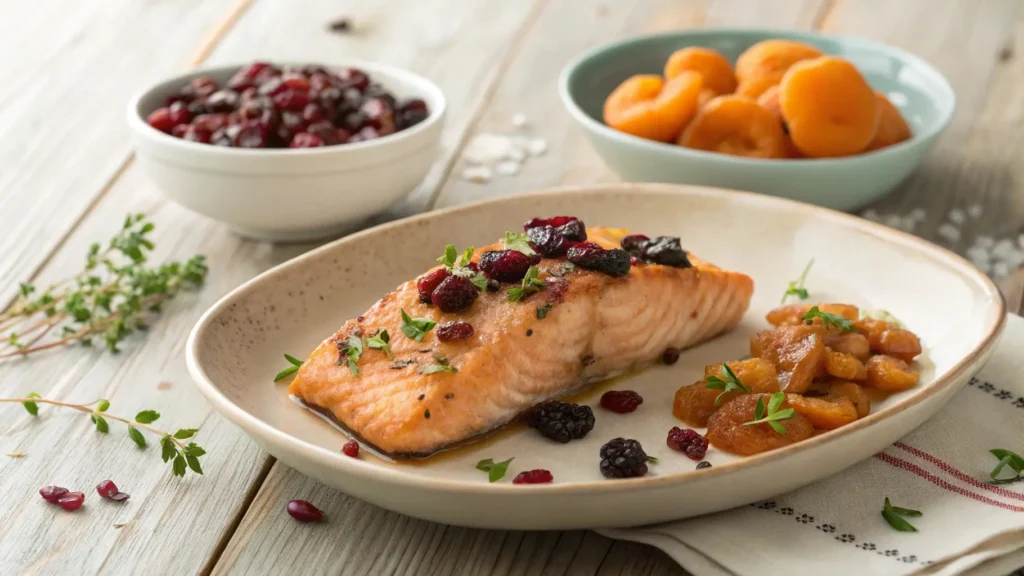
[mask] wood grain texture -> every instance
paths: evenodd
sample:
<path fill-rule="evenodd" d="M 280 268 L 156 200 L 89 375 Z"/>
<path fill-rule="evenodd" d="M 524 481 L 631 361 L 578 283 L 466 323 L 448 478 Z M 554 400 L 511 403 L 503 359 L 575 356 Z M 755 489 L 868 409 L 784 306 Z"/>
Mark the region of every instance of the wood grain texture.
<path fill-rule="evenodd" d="M 122 167 L 131 152 L 128 129 L 123 119 L 128 100 L 134 92 L 189 63 L 198 48 L 236 6 L 238 0 L 183 0 L 172 2 L 38 0 L 30 2 L 3 2 L 0 26 L 0 158 L 0 254 L 0 303 L 7 304 L 18 282 L 29 276 L 55 247 Z"/>

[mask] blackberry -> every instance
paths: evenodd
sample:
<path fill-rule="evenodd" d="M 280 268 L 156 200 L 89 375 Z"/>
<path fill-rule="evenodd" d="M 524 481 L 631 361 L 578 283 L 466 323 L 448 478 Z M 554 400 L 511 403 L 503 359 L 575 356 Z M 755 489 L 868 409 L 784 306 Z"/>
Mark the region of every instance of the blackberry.
<path fill-rule="evenodd" d="M 588 242 L 575 245 L 567 251 L 568 260 L 580 267 L 601 272 L 618 277 L 624 276 L 628 274 L 631 264 L 631 257 L 626 251 L 619 249 L 606 250 L 597 244 Z"/>
<path fill-rule="evenodd" d="M 557 232 L 555 228 L 547 225 L 528 228 L 527 233 L 535 250 L 545 257 L 554 258 L 565 255 L 571 244 L 567 242 L 565 237 Z"/>
<path fill-rule="evenodd" d="M 663 236 L 652 239 L 645 249 L 646 255 L 646 259 L 657 264 L 680 268 L 689 268 L 693 266 L 689 261 L 686 253 L 681 247 L 679 238 L 675 237 L 670 237 Z"/>
<path fill-rule="evenodd" d="M 650 241 L 650 240 L 647 236 L 640 234 L 624 236 L 621 241 L 621 247 L 632 255 L 642 259 L 646 256 L 645 251 Z"/>
<path fill-rule="evenodd" d="M 484 252 L 479 260 L 479 268 L 490 278 L 502 282 L 518 282 L 524 277 L 531 265 L 531 259 L 519 251 L 508 249 Z"/>
<path fill-rule="evenodd" d="M 442 281 L 433 292 L 431 296 L 432 303 L 443 312 L 458 312 L 469 308 L 478 296 L 478 291 L 468 279 L 458 276 L 451 275 Z"/>
<path fill-rule="evenodd" d="M 575 242 L 581 242 L 586 241 L 587 237 L 585 224 L 580 219 L 574 219 L 562 225 L 557 227 L 555 231 L 567 240 Z"/>
<path fill-rule="evenodd" d="M 627 478 L 643 476 L 647 473 L 648 469 L 647 463 L 649 458 L 638 441 L 633 439 L 615 438 L 601 447 L 600 452 L 600 472 L 607 478 Z"/>
<path fill-rule="evenodd" d="M 595 421 L 592 409 L 587 406 L 554 401 L 539 405 L 529 412 L 526 417 L 528 425 L 538 430 L 543 436 L 560 443 L 567 443 L 571 440 L 584 438 L 593 428 Z"/>

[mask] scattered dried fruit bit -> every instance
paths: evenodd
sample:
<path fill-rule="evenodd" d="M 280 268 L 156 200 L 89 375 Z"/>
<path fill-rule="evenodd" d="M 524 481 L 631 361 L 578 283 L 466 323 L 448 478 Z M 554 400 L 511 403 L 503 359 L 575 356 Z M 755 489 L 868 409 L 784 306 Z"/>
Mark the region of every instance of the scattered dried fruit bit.
<path fill-rule="evenodd" d="M 769 39 L 755 44 L 750 47 L 739 56 L 736 63 L 735 74 L 740 84 L 758 81 L 769 82 L 776 85 L 794 64 L 803 60 L 812 59 L 822 56 L 822 51 L 812 46 L 801 42 L 782 39 Z"/>
<path fill-rule="evenodd" d="M 866 369 L 863 363 L 852 355 L 834 351 L 826 346 L 824 358 L 824 367 L 827 374 L 838 379 L 859 381 L 866 379 Z"/>
<path fill-rule="evenodd" d="M 434 305 L 443 312 L 452 313 L 462 311 L 469 308 L 478 297 L 478 291 L 468 278 L 452 275 L 441 282 L 430 296 Z"/>
<path fill-rule="evenodd" d="M 567 251 L 567 257 L 570 262 L 580 267 L 605 273 L 616 277 L 627 276 L 631 265 L 630 255 L 624 250 L 618 249 L 606 250 L 596 243 L 586 242 L 575 245 Z"/>
<path fill-rule="evenodd" d="M 451 274 L 446 268 L 440 268 L 423 275 L 417 279 L 416 286 L 422 303 L 432 303 L 431 296 L 439 284 Z"/>
<path fill-rule="evenodd" d="M 571 440 L 584 438 L 593 428 L 595 420 L 592 409 L 586 406 L 562 402 L 549 402 L 536 407 L 528 413 L 526 418 L 528 425 L 538 430 L 544 436 L 559 443 L 567 443 Z"/>
<path fill-rule="evenodd" d="M 535 469 L 533 470 L 525 471 L 518 474 L 513 480 L 513 484 L 536 484 L 551 483 L 553 480 L 553 476 L 550 471 L 542 469 Z"/>
<path fill-rule="evenodd" d="M 604 122 L 614 129 L 643 138 L 665 142 L 672 142 L 697 111 L 698 98 L 702 85 L 701 76 L 695 72 L 684 72 L 666 82 L 658 75 L 639 75 L 631 77 L 618 86 L 605 101 L 603 112 Z"/>
<path fill-rule="evenodd" d="M 359 454 L 359 443 L 355 439 L 351 439 L 345 443 L 342 449 L 343 454 L 353 458 L 357 458 Z"/>
<path fill-rule="evenodd" d="M 852 402 L 856 409 L 858 418 L 863 418 L 869 414 L 871 405 L 870 399 L 863 387 L 856 383 L 837 380 L 828 384 L 828 396 L 833 399 L 844 398 L 848 399 Z"/>
<path fill-rule="evenodd" d="M 801 152 L 811 157 L 831 157 L 851 155 L 863 151 L 876 135 L 880 117 L 880 107 L 870 86 L 852 63 L 841 58 L 827 56 L 795 64 L 785 75 L 780 86 L 780 100 L 785 121 L 794 143 Z"/>
<path fill-rule="evenodd" d="M 751 356 L 764 359 L 775 365 L 779 373 L 778 380 L 782 390 L 786 392 L 799 394 L 805 392 L 810 386 L 815 376 L 821 372 L 825 351 L 824 341 L 827 331 L 823 325 L 806 325 L 782 326 L 776 329 L 761 332 L 751 337 L 750 350 Z"/>
<path fill-rule="evenodd" d="M 907 362 L 900 359 L 884 355 L 878 355 L 870 358 L 866 363 L 867 375 L 867 385 L 886 392 L 895 392 L 909 389 L 917 384 L 919 376 L 918 372 L 910 368 Z"/>
<path fill-rule="evenodd" d="M 469 338 L 474 334 L 474 330 L 471 324 L 461 321 L 456 321 L 439 325 L 436 330 L 437 338 L 443 342 L 450 342 L 463 340 Z"/>
<path fill-rule="evenodd" d="M 119 491 L 115 483 L 111 480 L 105 480 L 96 486 L 97 492 L 102 498 L 110 498 L 119 492 Z"/>
<path fill-rule="evenodd" d="M 678 144 L 690 148 L 747 157 L 766 158 L 784 158 L 784 135 L 781 125 L 773 115 L 754 101 L 747 98 L 736 96 L 721 96 L 712 100 L 700 110 L 679 138 Z"/>
<path fill-rule="evenodd" d="M 826 346 L 835 351 L 852 356 L 863 362 L 870 356 L 870 347 L 868 339 L 865 335 L 858 332 L 848 332 L 830 333 L 826 337 Z"/>
<path fill-rule="evenodd" d="M 502 282 L 517 282 L 523 279 L 531 265 L 530 258 L 525 254 L 515 249 L 504 249 L 506 250 L 490 251 L 484 252 L 481 256 L 478 263 L 480 270 L 490 278 Z"/>
<path fill-rule="evenodd" d="M 644 476 L 648 470 L 647 463 L 650 459 L 638 441 L 631 439 L 615 438 L 602 446 L 600 450 L 600 472 L 607 478 L 626 478 Z"/>
<path fill-rule="evenodd" d="M 691 71 L 700 74 L 703 88 L 712 91 L 715 95 L 728 94 L 734 92 L 737 86 L 737 81 L 731 64 L 722 54 L 712 49 L 703 47 L 688 47 L 676 51 L 669 58 L 665 66 L 664 77 L 669 80 L 687 71 Z"/>
<path fill-rule="evenodd" d="M 773 77 L 760 77 L 740 83 L 734 95 L 748 98 L 756 101 L 762 95 L 773 86 L 777 86 L 780 80 Z"/>
<path fill-rule="evenodd" d="M 787 394 L 786 399 L 790 406 L 794 408 L 797 414 L 801 415 L 807 419 L 816 430 L 832 430 L 850 423 L 858 419 L 857 409 L 850 399 L 842 396 L 827 396 L 823 398 L 806 397 L 794 394 Z"/>
<path fill-rule="evenodd" d="M 65 510 L 70 511 L 76 510 L 83 505 L 85 497 L 84 493 L 80 492 L 69 492 L 61 496 L 57 501 L 58 505 Z"/>
<path fill-rule="evenodd" d="M 667 438 L 667 444 L 669 448 L 683 453 L 691 459 L 699 461 L 705 456 L 709 443 L 708 439 L 691 429 L 681 429 L 677 427 L 673 427 L 669 432 Z"/>
<path fill-rule="evenodd" d="M 662 359 L 663 363 L 667 365 L 671 365 L 675 364 L 678 360 L 680 356 L 680 352 L 678 348 L 669 347 L 663 352 Z"/>
<path fill-rule="evenodd" d="M 57 503 L 59 499 L 69 493 L 68 489 L 59 486 L 47 485 L 40 488 L 39 492 L 43 499 L 51 503 Z"/>
<path fill-rule="evenodd" d="M 867 151 L 875 150 L 899 143 L 912 138 L 912 131 L 900 112 L 882 92 L 875 91 L 875 94 L 880 111 L 880 119 L 877 132 L 874 138 L 867 147 Z"/>
<path fill-rule="evenodd" d="M 315 522 L 320 520 L 324 517 L 324 513 L 309 502 L 304 500 L 292 500 L 287 505 L 287 511 L 290 516 L 296 520 L 302 522 Z"/>
<path fill-rule="evenodd" d="M 600 400 L 600 405 L 607 410 L 621 414 L 634 412 L 643 402 L 643 398 L 635 391 L 627 390 L 625 391 L 609 391 L 604 393 Z"/>
<path fill-rule="evenodd" d="M 813 432 L 813 427 L 809 421 L 799 413 L 784 421 L 785 433 L 780 433 L 766 423 L 747 425 L 745 423 L 755 420 L 755 406 L 760 398 L 765 403 L 769 402 L 770 394 L 747 394 L 738 397 L 724 404 L 709 418 L 707 437 L 711 445 L 728 452 L 739 455 L 752 455 L 783 447 L 809 438 Z M 780 408 L 789 408 L 788 402 L 784 402 Z"/>

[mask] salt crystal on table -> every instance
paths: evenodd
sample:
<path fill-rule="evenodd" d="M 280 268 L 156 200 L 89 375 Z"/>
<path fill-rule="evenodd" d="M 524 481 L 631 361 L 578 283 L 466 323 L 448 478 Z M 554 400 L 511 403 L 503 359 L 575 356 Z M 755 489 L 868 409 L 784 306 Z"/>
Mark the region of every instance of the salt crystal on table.
<path fill-rule="evenodd" d="M 966 250 L 966 255 L 973 263 L 978 264 L 979 262 L 983 262 L 987 265 L 990 260 L 990 254 L 985 249 L 975 246 L 974 246 Z"/>
<path fill-rule="evenodd" d="M 948 215 L 948 219 L 952 222 L 956 224 L 961 224 L 965 221 L 966 217 L 964 212 L 960 209 L 952 209 Z"/>
<path fill-rule="evenodd" d="M 908 215 L 908 217 L 916 221 L 924 221 L 927 215 L 924 209 L 920 208 L 914 208 Z"/>
<path fill-rule="evenodd" d="M 1008 239 L 1002 239 L 996 243 L 992 250 L 993 255 L 999 258 L 1004 258 L 1008 255 L 1016 251 L 1013 241 Z"/>
<path fill-rule="evenodd" d="M 1008 265 L 1004 262 L 996 262 L 992 267 L 992 272 L 993 276 L 999 277 L 1003 277 L 1009 275 L 1010 269 Z"/>
<path fill-rule="evenodd" d="M 547 148 L 547 142 L 541 139 L 533 139 L 528 143 L 527 150 L 531 156 L 538 156 L 542 155 L 546 152 Z"/>
<path fill-rule="evenodd" d="M 879 221 L 879 216 L 877 212 L 873 209 L 869 209 L 864 211 L 861 216 L 866 219 L 875 222 Z M 1024 236 L 1021 237 L 1024 239 Z"/>
<path fill-rule="evenodd" d="M 492 170 L 485 166 L 476 166 L 467 168 L 463 171 L 462 176 L 465 180 L 471 181 L 480 184 L 489 182 L 492 177 Z"/>
<path fill-rule="evenodd" d="M 483 133 L 475 136 L 466 147 L 462 155 L 465 160 L 474 164 L 489 164 L 506 159 L 510 150 L 514 148 L 512 141 L 507 137 L 499 134 Z"/>
<path fill-rule="evenodd" d="M 518 128 L 525 126 L 526 122 L 526 116 L 521 113 L 515 113 L 511 118 L 511 122 L 513 126 Z"/>
<path fill-rule="evenodd" d="M 978 236 L 975 240 L 975 245 L 982 248 L 991 248 L 994 246 L 995 242 L 993 238 L 988 236 Z"/>
<path fill-rule="evenodd" d="M 494 170 L 496 174 L 510 176 L 517 175 L 520 171 L 522 165 L 518 162 L 509 160 L 498 163 L 495 167 Z"/>
<path fill-rule="evenodd" d="M 958 241 L 961 235 L 960 230 L 955 226 L 949 223 L 944 223 L 938 228 L 937 233 L 939 236 L 952 242 Z"/>
<path fill-rule="evenodd" d="M 885 217 L 884 222 L 887 226 L 894 228 L 899 228 L 901 223 L 901 219 L 898 215 L 890 214 Z"/>
<path fill-rule="evenodd" d="M 983 207 L 979 204 L 974 204 L 969 206 L 967 210 L 968 215 L 972 217 L 972 218 L 976 218 L 980 217 L 983 211 Z"/>

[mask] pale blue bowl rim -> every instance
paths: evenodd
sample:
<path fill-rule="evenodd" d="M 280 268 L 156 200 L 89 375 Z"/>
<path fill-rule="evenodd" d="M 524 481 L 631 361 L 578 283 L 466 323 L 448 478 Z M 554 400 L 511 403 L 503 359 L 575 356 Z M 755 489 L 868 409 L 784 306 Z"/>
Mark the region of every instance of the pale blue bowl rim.
<path fill-rule="evenodd" d="M 689 30 L 678 30 L 632 37 L 594 47 L 572 60 L 564 67 L 559 79 L 559 93 L 564 105 L 575 119 L 589 129 L 605 137 L 619 140 L 656 153 L 665 153 L 736 165 L 811 165 L 822 167 L 870 162 L 884 155 L 893 155 L 933 139 L 949 125 L 956 109 L 956 96 L 946 77 L 929 62 L 905 50 L 869 39 L 833 35 L 810 31 L 797 31 L 754 28 L 701 28 Z M 712 36 L 765 36 L 784 39 L 827 40 L 889 54 L 912 65 L 937 82 L 943 91 L 939 109 L 944 113 L 939 121 L 912 135 L 909 140 L 877 150 L 852 156 L 832 158 L 769 159 L 748 158 L 713 152 L 698 150 L 642 138 L 618 131 L 594 119 L 581 109 L 569 89 L 569 79 L 583 63 L 627 45 L 662 38 L 695 39 Z"/>

